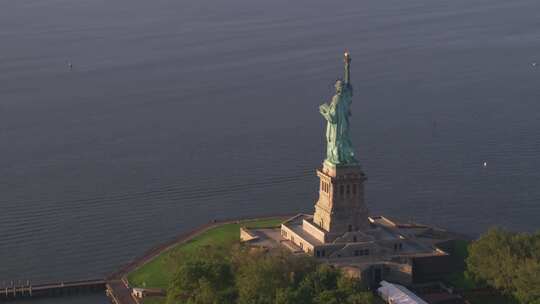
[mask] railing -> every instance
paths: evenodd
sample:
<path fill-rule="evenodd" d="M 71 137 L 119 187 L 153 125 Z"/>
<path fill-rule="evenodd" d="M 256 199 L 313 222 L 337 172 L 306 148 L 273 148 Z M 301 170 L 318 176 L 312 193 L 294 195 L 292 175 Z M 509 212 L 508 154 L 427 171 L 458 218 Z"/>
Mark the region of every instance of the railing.
<path fill-rule="evenodd" d="M 102 291 L 105 287 L 105 281 L 102 279 L 93 279 L 89 280 L 73 281 L 62 282 L 64 281 L 59 282 L 40 284 L 32 285 L 29 280 L 23 283 L 20 280 L 16 282 L 12 281 L 7 285 L 3 283 L 0 288 L 0 299 L 7 300 L 25 297 L 32 297 L 56 295 L 60 295 L 67 292 L 71 293 L 85 291 Z"/>

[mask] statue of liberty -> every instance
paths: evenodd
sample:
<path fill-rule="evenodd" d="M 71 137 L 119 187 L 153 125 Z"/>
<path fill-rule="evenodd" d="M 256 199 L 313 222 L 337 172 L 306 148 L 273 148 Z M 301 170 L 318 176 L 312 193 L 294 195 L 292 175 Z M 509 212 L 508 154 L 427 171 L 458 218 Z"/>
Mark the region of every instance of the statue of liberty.
<path fill-rule="evenodd" d="M 349 53 L 345 52 L 344 56 L 345 68 L 345 76 L 343 80 L 337 80 L 335 84 L 336 93 L 330 102 L 322 104 L 319 108 L 321 114 L 327 121 L 326 137 L 327 145 L 327 153 L 325 161 L 333 165 L 345 165 L 357 163 L 354 153 L 349 133 L 349 118 L 351 114 L 350 109 L 353 91 L 350 82 L 350 65 L 351 59 Z"/>

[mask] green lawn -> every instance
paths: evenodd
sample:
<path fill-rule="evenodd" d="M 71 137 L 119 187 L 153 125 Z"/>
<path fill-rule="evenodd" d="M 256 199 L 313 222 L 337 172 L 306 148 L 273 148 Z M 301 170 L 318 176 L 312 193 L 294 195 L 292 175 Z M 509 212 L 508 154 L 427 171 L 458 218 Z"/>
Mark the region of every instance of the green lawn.
<path fill-rule="evenodd" d="M 278 227 L 285 218 L 276 218 L 274 219 L 248 220 L 242 221 L 238 224 L 234 223 L 228 224 L 224 224 L 206 231 L 187 242 L 180 244 L 161 254 L 146 264 L 134 271 L 128 274 L 128 280 L 131 286 L 135 287 L 158 288 L 166 289 L 174 274 L 174 265 L 171 260 L 171 256 L 178 256 L 178 254 L 188 254 L 193 252 L 198 248 L 209 245 L 224 246 L 229 246 L 239 239 L 239 230 L 241 226 L 252 228 Z M 150 301 L 144 303 L 155 303 Z"/>

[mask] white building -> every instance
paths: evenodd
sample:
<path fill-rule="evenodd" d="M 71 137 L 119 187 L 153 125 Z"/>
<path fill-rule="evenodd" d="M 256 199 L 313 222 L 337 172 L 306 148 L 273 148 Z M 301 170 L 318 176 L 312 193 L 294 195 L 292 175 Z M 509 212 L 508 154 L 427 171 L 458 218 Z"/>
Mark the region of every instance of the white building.
<path fill-rule="evenodd" d="M 377 289 L 378 294 L 389 304 L 429 304 L 423 300 L 411 291 L 403 286 L 397 284 L 393 284 L 385 281 L 381 281 L 381 287 Z"/>

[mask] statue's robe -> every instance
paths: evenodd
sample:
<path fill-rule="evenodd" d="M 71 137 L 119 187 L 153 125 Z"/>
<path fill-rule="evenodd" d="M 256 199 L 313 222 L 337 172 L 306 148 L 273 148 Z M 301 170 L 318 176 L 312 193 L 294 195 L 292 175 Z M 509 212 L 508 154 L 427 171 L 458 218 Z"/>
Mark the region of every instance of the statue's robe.
<path fill-rule="evenodd" d="M 349 134 L 349 122 L 351 98 L 350 92 L 346 88 L 340 93 L 334 95 L 331 102 L 328 106 L 326 112 L 321 112 L 327 121 L 327 128 L 326 132 L 327 144 L 327 156 L 326 160 L 334 164 L 346 164 L 356 162 Z"/>

